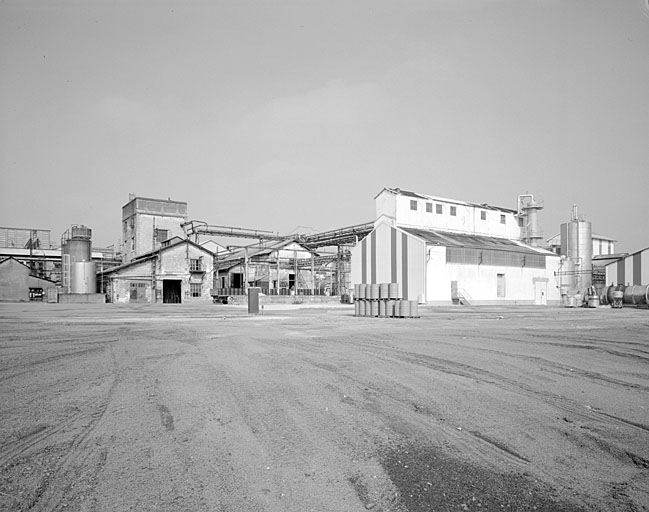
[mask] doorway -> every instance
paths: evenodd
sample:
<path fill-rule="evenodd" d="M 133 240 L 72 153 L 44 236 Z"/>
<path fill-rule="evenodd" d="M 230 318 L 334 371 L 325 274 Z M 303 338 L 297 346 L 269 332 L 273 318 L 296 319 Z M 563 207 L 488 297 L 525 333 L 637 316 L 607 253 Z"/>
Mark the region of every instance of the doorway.
<path fill-rule="evenodd" d="M 547 281 L 534 281 L 535 291 L 535 305 L 547 305 Z"/>
<path fill-rule="evenodd" d="M 181 303 L 181 280 L 163 280 L 163 303 Z"/>

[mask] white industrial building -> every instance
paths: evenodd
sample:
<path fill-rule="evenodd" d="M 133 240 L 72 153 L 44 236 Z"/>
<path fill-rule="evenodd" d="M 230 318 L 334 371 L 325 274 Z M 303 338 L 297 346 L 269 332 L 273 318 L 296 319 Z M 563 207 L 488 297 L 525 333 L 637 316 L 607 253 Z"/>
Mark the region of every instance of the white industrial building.
<path fill-rule="evenodd" d="M 443 198 L 386 187 L 375 198 L 377 220 L 371 233 L 352 249 L 352 283 L 372 284 L 387 283 L 400 283 L 404 299 L 430 304 L 559 304 L 561 298 L 555 275 L 559 267 L 560 258 L 557 254 L 536 246 L 541 237 L 536 220 L 537 211 L 542 208 L 528 195 L 519 197 L 519 209 L 515 210 Z"/>

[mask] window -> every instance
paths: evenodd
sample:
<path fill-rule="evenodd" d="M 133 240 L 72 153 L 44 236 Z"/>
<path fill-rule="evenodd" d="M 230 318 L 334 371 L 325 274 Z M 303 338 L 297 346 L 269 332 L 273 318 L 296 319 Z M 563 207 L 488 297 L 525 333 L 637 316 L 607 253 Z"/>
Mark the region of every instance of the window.
<path fill-rule="evenodd" d="M 190 259 L 190 272 L 198 272 L 202 271 L 202 261 L 199 257 L 199 259 Z"/>
<path fill-rule="evenodd" d="M 436 214 L 442 214 L 443 212 L 443 205 L 440 204 L 436 204 Z"/>
<path fill-rule="evenodd" d="M 168 238 L 168 230 L 164 229 L 155 229 L 155 236 L 157 241 L 159 242 L 163 242 L 167 240 Z"/>
<path fill-rule="evenodd" d="M 417 201 L 415 200 L 410 200 L 410 209 L 414 211 L 418 210 L 417 209 Z"/>
<path fill-rule="evenodd" d="M 432 203 L 426 203 L 426 212 L 428 213 L 432 213 Z"/>
<path fill-rule="evenodd" d="M 486 220 L 486 211 L 481 211 L 481 220 Z"/>
<path fill-rule="evenodd" d="M 450 206 L 450 215 L 452 216 L 456 216 L 456 206 Z"/>
<path fill-rule="evenodd" d="M 192 297 L 201 297 L 202 293 L 202 284 L 200 283 L 190 283 L 190 292 Z"/>
<path fill-rule="evenodd" d="M 506 216 L 503 214 L 501 214 L 500 217 L 500 223 L 502 224 L 506 224 Z"/>

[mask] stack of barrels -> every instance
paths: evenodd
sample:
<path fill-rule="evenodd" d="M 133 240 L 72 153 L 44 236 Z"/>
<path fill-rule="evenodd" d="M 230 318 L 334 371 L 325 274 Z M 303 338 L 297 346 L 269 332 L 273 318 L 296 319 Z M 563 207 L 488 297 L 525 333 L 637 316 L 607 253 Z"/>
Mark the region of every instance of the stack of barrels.
<path fill-rule="evenodd" d="M 402 297 L 401 287 L 399 283 L 384 283 L 380 284 L 355 284 L 354 287 L 355 296 L 354 300 L 355 310 L 355 316 L 394 318 L 419 318 L 418 307 L 418 302 L 415 300 L 404 300 Z"/>

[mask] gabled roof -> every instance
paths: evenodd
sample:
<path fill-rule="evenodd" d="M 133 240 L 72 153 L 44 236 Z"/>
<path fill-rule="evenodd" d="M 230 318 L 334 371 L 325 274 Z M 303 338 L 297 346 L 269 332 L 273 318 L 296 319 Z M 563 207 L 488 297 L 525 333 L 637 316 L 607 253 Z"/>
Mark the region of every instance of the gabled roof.
<path fill-rule="evenodd" d="M 428 245 L 450 247 L 461 247 L 479 249 L 492 249 L 511 252 L 541 254 L 555 256 L 559 257 L 554 253 L 541 248 L 530 246 L 519 241 L 505 238 L 493 237 L 446 232 L 445 231 L 410 228 L 401 226 L 401 229 L 424 240 Z"/>
<path fill-rule="evenodd" d="M 6 263 L 11 260 L 24 267 L 30 272 L 29 277 L 48 282 L 56 285 L 55 281 L 45 278 L 31 274 L 32 269 L 29 266 L 13 257 L 10 256 L 1 260 L 0 261 L 0 265 L 4 265 Z"/>
<path fill-rule="evenodd" d="M 183 239 L 178 237 L 174 237 L 170 241 L 171 243 L 153 251 L 140 255 L 129 262 L 109 269 L 103 272 L 104 275 L 109 274 L 152 259 L 158 256 L 160 253 L 168 251 L 173 248 L 183 244 L 188 244 L 204 252 L 213 257 L 214 253 L 203 247 L 187 239 Z M 178 238 L 177 241 L 173 239 Z"/>
<path fill-rule="evenodd" d="M 307 252 L 311 252 L 297 242 L 290 240 L 271 241 L 258 245 L 253 245 L 243 248 L 236 249 L 218 260 L 216 264 L 220 270 L 231 268 L 238 265 L 245 260 L 246 256 L 250 259 L 263 256 L 269 255 L 278 250 L 282 250 L 291 245 L 296 245 L 300 248 L 296 250 Z"/>
<path fill-rule="evenodd" d="M 428 195 L 400 189 L 401 188 L 383 188 L 375 197 L 375 199 L 384 191 L 397 195 L 433 201 L 474 207 L 488 210 L 501 211 L 511 213 L 518 213 L 518 210 L 495 206 L 484 203 L 481 204 L 457 200 Z"/>

